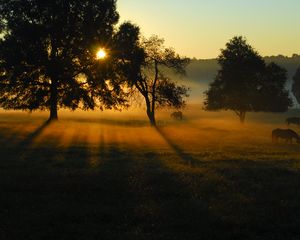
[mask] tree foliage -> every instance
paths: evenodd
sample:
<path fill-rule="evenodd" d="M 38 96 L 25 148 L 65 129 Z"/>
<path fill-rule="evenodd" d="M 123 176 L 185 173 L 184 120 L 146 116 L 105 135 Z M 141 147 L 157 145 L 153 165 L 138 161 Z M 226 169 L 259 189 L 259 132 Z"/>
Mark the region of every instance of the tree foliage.
<path fill-rule="evenodd" d="M 7 109 L 21 109 L 25 110 L 50 109 L 50 119 L 56 119 L 58 107 L 92 109 L 97 106 L 109 108 L 126 104 L 118 75 L 118 54 L 113 50 L 117 37 L 114 30 L 119 18 L 116 8 L 116 0 L 56 0 L 52 1 L 32 0 L 0 0 L 1 33 L 3 37 L 0 41 L 0 106 Z M 105 61 L 96 61 L 95 56 L 96 52 L 99 47 L 110 49 L 109 56 Z"/>
<path fill-rule="evenodd" d="M 135 38 L 127 39 L 132 44 L 126 44 L 132 48 L 127 48 L 126 55 L 123 60 L 123 70 L 130 86 L 135 87 L 142 96 L 144 98 L 147 111 L 147 115 L 150 121 L 151 125 L 156 125 L 155 114 L 155 109 L 163 107 L 169 107 L 180 108 L 184 106 L 185 104 L 184 98 L 188 96 L 188 88 L 179 85 L 171 79 L 168 78 L 167 69 L 175 72 L 181 75 L 185 75 L 185 68 L 189 61 L 187 58 L 181 58 L 173 49 L 164 47 L 164 40 L 157 37 L 158 36 L 153 36 L 148 39 L 142 38 L 140 37 L 139 28 L 131 25 L 131 32 L 135 32 L 131 36 L 135 35 Z"/>
<path fill-rule="evenodd" d="M 235 37 L 226 44 L 226 48 L 221 50 L 221 54 L 218 58 L 218 62 L 221 67 L 214 81 L 210 86 L 209 90 L 205 92 L 206 97 L 205 104 L 205 110 L 233 110 L 239 117 L 242 123 L 245 119 L 246 112 L 256 112 L 260 111 L 275 112 L 285 112 L 292 103 L 287 90 L 285 89 L 285 85 L 287 78 L 287 71 L 274 63 L 266 64 L 262 58 L 246 41 L 243 37 Z"/>
<path fill-rule="evenodd" d="M 299 67 L 296 72 L 293 78 L 293 80 L 292 91 L 298 103 L 300 104 L 300 67 Z"/>

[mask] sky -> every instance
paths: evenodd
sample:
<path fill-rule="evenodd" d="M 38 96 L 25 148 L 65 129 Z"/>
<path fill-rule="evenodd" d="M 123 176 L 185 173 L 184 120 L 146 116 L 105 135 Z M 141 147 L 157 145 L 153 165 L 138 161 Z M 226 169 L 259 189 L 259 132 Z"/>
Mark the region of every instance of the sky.
<path fill-rule="evenodd" d="M 295 53 L 300 54 L 300 0 L 118 0 L 117 3 L 121 21 L 130 21 L 139 25 L 143 34 L 147 37 L 155 35 L 165 39 L 165 46 L 172 47 L 180 54 L 189 57 L 194 57 L 203 59 L 210 58 L 215 58 L 219 55 L 220 51 L 233 36 L 240 35 L 244 36 L 253 47 L 263 56 L 279 55 L 280 54 L 290 56 Z"/>

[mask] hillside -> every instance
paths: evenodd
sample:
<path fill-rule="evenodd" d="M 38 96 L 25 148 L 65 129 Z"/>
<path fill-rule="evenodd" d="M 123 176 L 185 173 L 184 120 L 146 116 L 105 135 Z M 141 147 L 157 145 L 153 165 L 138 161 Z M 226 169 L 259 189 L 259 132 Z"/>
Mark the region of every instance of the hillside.
<path fill-rule="evenodd" d="M 214 78 L 219 68 L 218 64 L 216 59 L 192 59 L 187 69 L 188 77 L 190 79 L 194 81 L 200 81 L 208 83 L 212 81 Z M 300 55 L 298 55 L 294 54 L 292 57 L 288 57 L 280 55 L 278 56 L 269 56 L 264 58 L 267 63 L 274 62 L 283 67 L 288 71 L 288 76 L 289 80 L 291 80 L 295 73 L 297 68 L 300 66 Z"/>
<path fill-rule="evenodd" d="M 184 83 L 191 88 L 191 102 L 198 101 L 203 101 L 203 92 L 207 89 L 210 82 L 212 82 L 219 68 L 219 66 L 216 59 L 192 59 L 191 62 L 187 68 L 187 81 Z M 295 54 L 291 57 L 288 57 L 280 55 L 278 56 L 268 56 L 264 58 L 267 63 L 274 62 L 283 67 L 288 71 L 288 82 L 287 87 L 290 88 L 291 86 L 292 79 L 297 69 L 300 65 L 300 55 Z"/>

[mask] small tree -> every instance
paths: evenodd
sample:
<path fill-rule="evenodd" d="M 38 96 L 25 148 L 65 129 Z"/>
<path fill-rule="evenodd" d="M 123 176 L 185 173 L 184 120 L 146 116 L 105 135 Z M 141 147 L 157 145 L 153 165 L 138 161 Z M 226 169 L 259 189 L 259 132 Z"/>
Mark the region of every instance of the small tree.
<path fill-rule="evenodd" d="M 126 47 L 127 45 L 127 50 L 123 58 L 123 70 L 128 80 L 129 85 L 135 87 L 145 100 L 146 110 L 147 115 L 152 126 L 156 125 L 155 113 L 157 108 L 164 107 L 182 108 L 185 104 L 184 97 L 188 97 L 188 88 L 177 85 L 174 81 L 169 78 L 166 69 L 171 70 L 180 75 L 185 75 L 185 68 L 189 61 L 187 58 L 182 58 L 172 49 L 164 47 L 164 40 L 160 39 L 156 36 L 141 40 L 139 36 L 139 28 L 128 23 L 127 27 L 131 29 L 135 34 L 135 38 L 127 38 Z M 126 38 L 122 37 L 123 41 Z"/>
<path fill-rule="evenodd" d="M 300 67 L 299 67 L 296 72 L 293 78 L 292 91 L 298 103 L 300 104 Z"/>
<path fill-rule="evenodd" d="M 7 109 L 18 109 L 27 110 L 50 109 L 50 120 L 57 119 L 58 107 L 73 108 L 93 109 L 98 105 L 108 108 L 125 103 L 115 69 L 117 60 L 112 49 L 109 58 L 104 61 L 96 60 L 96 52 L 100 46 L 111 50 L 114 36 L 114 27 L 120 17 L 116 11 L 116 0 L 103 0 L 99 1 L 91 0 L 60 0 L 52 1 L 30 0 L 0 0 L 0 33 L 2 37 L 0 41 L 0 106 Z"/>
<path fill-rule="evenodd" d="M 206 110 L 214 111 L 219 110 L 233 110 L 238 116 L 242 124 L 245 121 L 246 113 L 251 112 L 263 111 L 280 112 L 285 112 L 292 103 L 287 90 L 285 90 L 285 85 L 287 78 L 286 70 L 273 63 L 266 65 L 262 58 L 246 41 L 243 37 L 235 37 L 226 44 L 226 49 L 222 49 L 218 61 L 221 67 L 213 83 L 210 84 L 209 90 L 205 92 L 206 98 L 204 104 Z"/>

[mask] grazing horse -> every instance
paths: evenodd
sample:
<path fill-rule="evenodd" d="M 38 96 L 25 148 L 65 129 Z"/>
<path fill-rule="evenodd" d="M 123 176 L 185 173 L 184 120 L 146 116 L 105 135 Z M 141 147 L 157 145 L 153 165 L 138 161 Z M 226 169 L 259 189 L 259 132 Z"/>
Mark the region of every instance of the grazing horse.
<path fill-rule="evenodd" d="M 300 118 L 298 117 L 290 117 L 292 118 L 288 118 L 286 119 L 286 123 L 289 127 L 290 124 L 294 124 L 299 127 L 300 127 Z"/>
<path fill-rule="evenodd" d="M 274 142 L 278 142 L 278 139 L 281 138 L 285 140 L 286 140 L 286 142 L 292 143 L 294 138 L 296 140 L 299 145 L 300 143 L 300 138 L 298 134 L 294 131 L 290 129 L 276 129 L 272 131 L 272 141 Z"/>
<path fill-rule="evenodd" d="M 183 113 L 180 111 L 176 111 L 178 112 L 174 112 L 169 116 L 172 118 L 178 120 L 182 120 L 183 118 Z"/>

